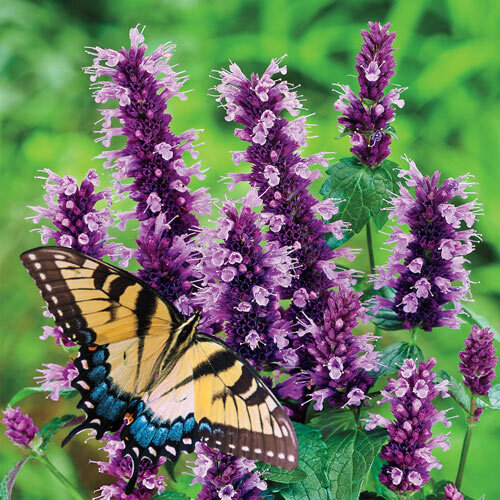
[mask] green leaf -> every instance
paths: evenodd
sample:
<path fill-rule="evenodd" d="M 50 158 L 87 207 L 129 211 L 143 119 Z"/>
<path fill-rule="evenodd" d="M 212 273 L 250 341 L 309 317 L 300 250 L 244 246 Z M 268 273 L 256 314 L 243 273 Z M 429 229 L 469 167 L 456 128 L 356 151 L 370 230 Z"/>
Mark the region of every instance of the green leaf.
<path fill-rule="evenodd" d="M 451 375 L 447 371 L 441 370 L 436 376 L 436 383 L 445 380 L 449 380 L 448 391 L 451 397 L 463 408 L 466 413 L 470 413 L 471 404 L 471 400 L 470 396 L 463 383 L 459 382 Z"/>
<path fill-rule="evenodd" d="M 382 469 L 383 462 L 378 455 L 377 457 L 375 457 L 371 471 L 373 479 L 375 483 L 377 493 L 387 500 L 399 500 L 399 497 L 392 491 L 380 482 L 379 475 Z"/>
<path fill-rule="evenodd" d="M 39 386 L 32 387 L 25 387 L 16 393 L 10 400 L 7 405 L 12 407 L 28 396 L 35 393 L 39 393 L 50 392 L 45 390 Z M 75 396 L 78 394 L 78 390 L 66 388 L 68 389 L 61 389 L 59 394 L 63 398 L 70 398 Z"/>
<path fill-rule="evenodd" d="M 488 402 L 478 398 L 477 401 L 477 406 L 489 408 L 495 410 L 500 410 L 500 384 L 496 385 L 491 387 L 488 394 L 489 400 Z"/>
<path fill-rule="evenodd" d="M 383 330 L 389 331 L 398 330 L 402 329 L 402 322 L 397 313 L 391 309 L 383 307 L 381 307 L 373 317 L 372 315 L 370 321 Z"/>
<path fill-rule="evenodd" d="M 383 445 L 387 442 L 388 436 L 387 431 L 379 429 L 371 432 L 367 432 L 357 429 L 340 433 L 333 436 L 328 440 L 327 445 L 329 460 L 327 471 L 330 482 L 332 497 L 336 500 L 357 500 L 363 483 L 371 468 L 373 462 Z"/>
<path fill-rule="evenodd" d="M 326 172 L 328 176 L 319 192 L 326 198 L 340 199 L 339 208 L 339 213 L 334 216 L 332 221 L 341 220 L 351 223 L 350 229 L 355 233 L 359 233 L 363 228 L 368 220 L 379 212 L 388 190 L 392 190 L 393 186 L 392 176 L 383 167 L 371 168 L 364 167 L 356 158 L 344 158 L 331 165 Z"/>
<path fill-rule="evenodd" d="M 35 454 L 30 454 L 25 457 L 8 470 L 6 474 L 2 480 L 0 484 L 0 500 L 11 500 L 12 489 L 18 474 L 22 466 L 33 458 L 37 458 Z"/>
<path fill-rule="evenodd" d="M 168 490 L 160 494 L 156 494 L 151 497 L 152 500 L 189 500 L 189 497 L 188 497 L 182 493 L 176 491 L 172 491 Z"/>
<path fill-rule="evenodd" d="M 482 328 L 489 328 L 493 333 L 494 339 L 500 343 L 500 334 L 491 326 L 487 319 L 473 311 L 469 307 L 465 305 L 462 307 L 466 314 L 461 314 L 460 316 L 463 320 L 472 325 L 476 325 Z"/>
<path fill-rule="evenodd" d="M 372 372 L 376 376 L 386 376 L 397 372 L 405 359 L 415 359 L 420 361 L 425 359 L 422 351 L 417 345 L 404 342 L 398 342 L 381 349 L 382 356 L 379 359 L 379 372 Z"/>
<path fill-rule="evenodd" d="M 65 427 L 71 426 L 81 421 L 82 418 L 72 414 L 67 414 L 60 417 L 56 417 L 47 424 L 43 426 L 39 433 L 39 434 L 42 439 L 41 450 L 44 450 L 48 445 L 53 436 L 60 430 Z"/>
<path fill-rule="evenodd" d="M 274 482 L 287 484 L 294 483 L 307 479 L 307 475 L 306 472 L 298 467 L 294 470 L 287 470 L 277 467 L 266 464 L 262 462 L 257 462 L 257 470 L 263 475 L 263 479 Z"/>
<path fill-rule="evenodd" d="M 325 472 L 325 463 L 327 460 L 327 448 L 325 443 L 321 440 L 321 436 L 319 431 L 303 424 L 294 423 L 298 441 L 299 454 L 298 467 L 305 472 L 307 476 L 304 480 L 286 485 L 286 486 L 278 491 L 285 500 L 331 500 L 328 488 L 328 479 Z"/>
<path fill-rule="evenodd" d="M 328 408 L 317 414 L 311 418 L 309 425 L 320 431 L 322 436 L 323 440 L 327 441 L 332 435 L 346 430 L 354 428 L 355 422 L 353 413 L 349 410 L 340 410 L 332 408 Z"/>

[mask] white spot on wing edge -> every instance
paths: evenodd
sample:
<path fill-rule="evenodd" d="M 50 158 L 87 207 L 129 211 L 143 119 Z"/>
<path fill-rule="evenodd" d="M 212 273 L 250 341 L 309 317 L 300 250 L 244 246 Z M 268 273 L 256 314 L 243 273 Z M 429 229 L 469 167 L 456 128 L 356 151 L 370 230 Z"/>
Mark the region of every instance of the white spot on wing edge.
<path fill-rule="evenodd" d="M 288 461 L 293 462 L 295 462 L 295 456 L 293 454 L 289 454 L 288 457 Z"/>
<path fill-rule="evenodd" d="M 92 269 L 97 269 L 97 268 L 99 264 L 89 259 L 86 259 L 84 262 L 82 267 L 86 267 Z"/>
<path fill-rule="evenodd" d="M 242 451 L 247 452 L 249 451 L 249 447 L 247 446 L 242 446 L 241 449 Z"/>
<path fill-rule="evenodd" d="M 281 453 L 278 454 L 278 458 L 281 460 L 284 460 L 285 458 L 285 454 L 281 452 Z"/>
<path fill-rule="evenodd" d="M 274 452 L 270 450 L 266 452 L 267 456 L 271 458 L 274 457 Z"/>
<path fill-rule="evenodd" d="M 30 253 L 29 255 L 28 253 L 28 258 L 31 260 L 36 260 L 36 255 L 32 253 Z"/>
<path fill-rule="evenodd" d="M 39 270 L 40 269 L 41 269 L 42 266 L 41 263 L 37 262 L 34 263 L 35 269 Z"/>
<path fill-rule="evenodd" d="M 262 450 L 259 448 L 255 448 L 254 451 L 257 455 L 258 454 L 262 453 Z"/>

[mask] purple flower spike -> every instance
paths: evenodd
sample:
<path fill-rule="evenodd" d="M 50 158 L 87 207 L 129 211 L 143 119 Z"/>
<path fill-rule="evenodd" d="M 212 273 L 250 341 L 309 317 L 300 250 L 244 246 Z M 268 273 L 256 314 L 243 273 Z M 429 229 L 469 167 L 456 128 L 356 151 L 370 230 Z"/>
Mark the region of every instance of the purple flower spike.
<path fill-rule="evenodd" d="M 143 460 L 139 467 L 138 479 L 132 493 L 128 496 L 125 492 L 128 480 L 130 478 L 132 471 L 131 461 L 129 456 L 122 456 L 122 451 L 125 445 L 119 436 L 119 431 L 113 434 L 106 433 L 104 436 L 105 445 L 102 449 L 108 454 L 108 461 L 91 461 L 98 465 L 99 472 L 103 474 L 106 473 L 111 476 L 119 478 L 114 484 L 101 486 L 96 492 L 100 494 L 94 500 L 102 500 L 123 499 L 128 498 L 136 500 L 147 500 L 152 497 L 155 492 L 161 494 L 165 488 L 165 476 L 157 476 L 159 468 L 166 460 L 163 456 L 156 465 L 152 466 L 150 460 Z"/>
<path fill-rule="evenodd" d="M 78 375 L 78 371 L 74 366 L 73 362 L 70 360 L 66 366 L 62 366 L 51 363 L 43 365 L 46 369 L 37 369 L 42 375 L 35 377 L 36 381 L 41 384 L 42 388 L 49 393 L 48 397 L 54 401 L 59 399 L 61 389 L 71 389 L 71 381 Z"/>
<path fill-rule="evenodd" d="M 473 324 L 470 335 L 465 341 L 466 348 L 458 354 L 460 358 L 459 369 L 463 376 L 464 384 L 470 389 L 472 394 L 483 396 L 487 396 L 491 387 L 491 382 L 495 377 L 495 369 L 498 359 L 495 355 L 496 351 L 493 344 L 493 332 L 486 328 L 481 328 Z"/>
<path fill-rule="evenodd" d="M 6 434 L 14 444 L 21 446 L 19 447 L 27 448 L 35 436 L 38 431 L 38 427 L 35 426 L 32 419 L 29 415 L 22 413 L 21 409 L 17 407 L 14 409 L 10 407 L 3 411 L 4 418 L 3 416 L 2 422 L 7 428 Z"/>
<path fill-rule="evenodd" d="M 385 307 L 394 310 L 398 315 L 405 330 L 418 327 L 430 332 L 434 327 L 443 326 L 458 328 L 461 322 L 457 315 L 462 311 L 461 300 L 470 300 L 470 286 L 469 271 L 464 268 L 465 256 L 474 250 L 474 242 L 481 239 L 472 227 L 481 208 L 476 200 L 460 205 L 453 203 L 454 197 L 467 198 L 466 189 L 471 185 L 464 177 L 447 179 L 438 186 L 440 174 L 436 171 L 432 177 L 424 177 L 413 162 L 409 161 L 409 170 L 400 172 L 399 176 L 405 179 L 405 185 L 399 185 L 400 194 L 391 200 L 393 206 L 388 218 L 397 220 L 397 225 L 386 243 L 394 245 L 387 265 L 377 267 L 378 274 L 375 278 L 375 290 L 387 285 L 396 291 L 394 300 L 377 297 L 378 307 Z M 409 226 L 409 234 L 401 228 L 405 225 Z M 409 188 L 414 188 L 414 196 L 410 193 Z M 453 308 L 444 308 L 451 303 Z"/>
<path fill-rule="evenodd" d="M 444 492 L 444 496 L 445 500 L 464 500 L 463 496 L 458 490 L 454 484 L 447 484 L 445 487 Z"/>
<path fill-rule="evenodd" d="M 194 448 L 198 456 L 192 468 L 195 475 L 192 484 L 199 483 L 203 484 L 201 492 L 197 495 L 198 500 L 213 500 L 217 499 L 226 500 L 257 500 L 262 498 L 261 492 L 267 488 L 266 483 L 255 470 L 255 462 L 250 460 L 222 454 L 220 451 L 212 449 L 199 441 Z"/>
<path fill-rule="evenodd" d="M 97 104 L 115 100 L 117 108 L 102 109 L 102 128 L 97 133 L 102 134 L 97 140 L 109 147 L 114 136 L 126 137 L 126 146 L 120 150 L 107 150 L 98 157 L 106 159 L 104 167 L 115 168 L 116 189 L 123 195 L 129 191 L 129 197 L 137 203 L 135 211 L 121 214 L 119 228 L 124 230 L 128 220 L 134 218 L 141 221 L 139 232 L 137 258 L 142 267 L 138 275 L 168 300 L 179 299 L 177 306 L 183 313 L 190 313 L 187 301 L 193 282 L 199 277 L 192 274 L 190 263 L 196 259 L 196 249 L 190 240 L 199 222 L 194 214 L 210 214 L 209 196 L 204 187 L 192 193 L 188 186 L 193 175 L 201 179 L 205 178 L 199 162 L 189 167 L 183 158 L 186 152 L 195 160 L 198 154 L 193 143 L 198 137 L 196 130 L 188 130 L 176 136 L 170 129 L 171 115 L 165 113 L 168 100 L 175 96 L 185 100 L 185 94 L 180 90 L 188 77 L 176 72 L 168 63 L 175 46 L 171 43 L 160 46 L 147 56 L 143 33 L 134 28 L 130 30 L 131 48 L 118 51 L 96 47 L 88 52 L 94 56 L 93 66 L 86 68 L 95 89 L 94 97 Z M 131 183 L 121 181 L 131 179 Z"/>
<path fill-rule="evenodd" d="M 390 144 L 392 139 L 388 129 L 388 124 L 394 120 L 394 114 L 393 104 L 402 109 L 404 102 L 400 96 L 405 88 L 394 88 L 384 95 L 385 89 L 394 73 L 395 62 L 392 54 L 394 49 L 392 45 L 396 34 L 387 32 L 391 23 L 382 26 L 378 23 L 369 22 L 369 31 L 364 30 L 361 32 L 364 42 L 359 53 L 356 57 L 356 67 L 360 88 L 359 97 L 352 91 L 348 85 L 338 85 L 339 98 L 334 104 L 334 109 L 342 113 L 339 121 L 342 133 L 348 133 L 352 144 L 351 152 L 357 156 L 362 162 L 370 167 L 380 164 L 390 153 Z"/>
<path fill-rule="evenodd" d="M 319 327 L 311 322 L 298 332 L 299 335 L 309 334 L 313 337 L 313 341 L 306 344 L 310 368 L 301 374 L 303 382 L 314 387 L 311 397 L 315 401 L 314 408 L 319 411 L 323 409 L 324 399 L 331 406 L 338 408 L 346 406 L 359 406 L 366 397 L 367 390 L 373 385 L 374 379 L 368 375 L 367 371 L 378 370 L 377 361 L 379 354 L 374 351 L 374 345 L 370 342 L 375 339 L 371 333 L 355 337 L 352 333 L 352 329 L 357 326 L 359 317 L 365 313 L 359 299 L 361 292 L 355 293 L 349 288 L 341 287 L 338 293 L 332 296 L 328 301 L 328 307 L 324 314 L 323 324 Z"/>
<path fill-rule="evenodd" d="M 252 208 L 260 205 L 261 201 L 257 195 L 256 190 L 252 188 L 247 196 L 241 200 L 242 206 L 240 214 L 232 201 L 224 202 L 220 211 L 221 216 L 218 220 L 216 229 L 203 229 L 199 236 L 198 242 L 205 245 L 200 250 L 203 256 L 199 264 L 199 270 L 203 278 L 203 288 L 196 298 L 196 302 L 202 306 L 205 317 L 202 327 L 208 332 L 216 330 L 222 325 L 227 335 L 226 342 L 259 369 L 270 363 L 278 361 L 290 361 L 294 354 L 293 350 L 286 349 L 289 343 L 287 336 L 290 329 L 288 322 L 282 319 L 277 294 L 278 290 L 289 285 L 292 279 L 291 271 L 293 262 L 289 254 L 291 250 L 268 241 L 265 247 L 261 246 L 264 238 L 260 228 L 265 224 L 265 218 L 255 213 Z"/>
<path fill-rule="evenodd" d="M 413 359 L 406 359 L 399 371 L 398 379 L 390 379 L 378 404 L 389 402 L 396 421 L 391 421 L 381 416 L 371 414 L 366 426 L 367 431 L 379 426 L 385 427 L 389 433 L 389 443 L 382 448 L 380 457 L 387 462 L 383 467 L 379 477 L 382 483 L 392 490 L 399 492 L 420 490 L 430 479 L 430 470 L 442 467 L 437 459 L 432 456 L 432 450 L 438 446 L 445 451 L 450 447 L 447 437 L 441 434 L 432 437 L 431 427 L 439 421 L 448 427 L 452 424 L 446 418 L 446 411 L 438 411 L 431 401 L 441 393 L 442 397 L 448 397 L 447 390 L 448 380 L 434 385 L 435 374 L 432 370 L 436 362 L 432 357 L 426 362 L 421 362 L 417 365 Z"/>
<path fill-rule="evenodd" d="M 121 255 L 123 249 L 116 244 L 109 242 L 108 228 L 114 223 L 110 213 L 111 198 L 111 192 L 108 188 L 96 193 L 95 189 L 99 184 L 96 170 L 90 169 L 79 187 L 75 179 L 69 176 L 61 177 L 48 169 L 42 170 L 48 177 L 38 177 L 45 180 L 45 196 L 46 206 L 32 207 L 38 214 L 30 217 L 36 225 L 44 218 L 49 219 L 55 228 L 44 226 L 35 230 L 41 233 L 42 244 L 47 244 L 51 238 L 58 245 L 75 249 L 98 259 L 107 254 L 114 260 Z M 95 205 L 102 200 L 107 201 L 104 209 L 96 209 Z"/>
<path fill-rule="evenodd" d="M 345 225 L 341 220 L 327 225 L 318 216 L 328 220 L 339 210 L 331 199 L 319 202 L 309 193 L 308 188 L 312 181 L 322 175 L 317 171 L 311 171 L 309 167 L 316 163 L 327 166 L 329 162 L 322 153 L 306 157 L 301 156 L 300 148 L 305 146 L 308 132 L 306 118 L 299 115 L 303 107 L 299 96 L 292 86 L 280 77 L 286 73 L 286 66 L 280 66 L 281 60 L 273 60 L 262 76 L 252 74 L 249 80 L 236 64 L 231 64 L 228 70 L 219 71 L 221 83 L 215 88 L 219 95 L 217 99 L 226 110 L 226 120 L 238 123 L 244 126 L 235 130 L 235 135 L 249 144 L 246 150 L 233 152 L 233 161 L 237 166 L 243 161 L 251 164 L 251 173 L 230 174 L 231 186 L 241 181 L 248 181 L 256 190 L 263 203 L 262 217 L 266 219 L 268 228 L 266 239 L 280 247 L 293 248 L 292 257 L 296 260 L 295 275 L 289 287 L 280 287 L 277 298 L 293 300 L 284 317 L 293 325 L 308 318 L 316 324 L 321 324 L 332 286 L 353 284 L 355 271 L 339 268 L 332 259 L 339 257 L 354 259 L 354 253 L 348 248 L 331 250 L 325 241 L 324 233 L 333 233 L 338 239 L 342 238 Z M 290 337 L 291 345 L 299 358 L 306 352 L 303 340 L 292 332 Z M 284 116 L 284 110 L 296 119 L 290 120 Z M 300 360 L 297 365 L 303 366 Z"/>

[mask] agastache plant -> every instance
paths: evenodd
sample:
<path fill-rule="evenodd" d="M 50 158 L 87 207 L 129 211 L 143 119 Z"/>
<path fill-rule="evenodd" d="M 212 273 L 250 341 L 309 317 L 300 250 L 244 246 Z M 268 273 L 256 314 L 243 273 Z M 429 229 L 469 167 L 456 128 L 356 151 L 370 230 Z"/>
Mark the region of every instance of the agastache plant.
<path fill-rule="evenodd" d="M 396 33 L 389 33 L 390 22 L 383 26 L 378 23 L 369 22 L 369 31 L 364 30 L 361 32 L 364 42 L 359 53 L 356 57 L 356 68 L 360 88 L 359 95 L 355 94 L 348 85 L 337 84 L 339 96 L 333 107 L 343 115 L 338 119 L 342 133 L 349 135 L 352 147 L 350 151 L 364 164 L 370 167 L 378 165 L 390 154 L 390 146 L 392 139 L 392 130 L 389 124 L 395 117 L 394 106 L 402 108 L 404 103 L 400 96 L 404 88 L 393 88 L 385 94 L 385 90 L 395 72 L 395 61 L 393 55 L 393 43 Z"/>
<path fill-rule="evenodd" d="M 330 166 L 324 152 L 307 156 L 300 150 L 307 145 L 309 127 L 298 89 L 283 79 L 287 68 L 274 58 L 263 74 L 247 77 L 236 63 L 218 73 L 217 98 L 229 121 L 239 125 L 234 134 L 248 145 L 245 150 L 232 152 L 234 165 L 249 164 L 249 171 L 228 174 L 230 192 L 242 180 L 251 184 L 248 193 L 240 199 L 211 200 L 206 188 L 191 190 L 191 178 L 207 179 L 198 159 L 196 129 L 174 135 L 166 106 L 171 98 L 185 99 L 187 77 L 169 64 L 175 46 L 169 42 L 148 53 L 142 30 L 130 29 L 130 49 L 88 48 L 94 63 L 86 69 L 102 118 L 96 141 L 107 149 L 99 155 L 114 187 L 98 191 L 98 173 L 91 169 L 79 185 L 74 178 L 45 170 L 45 206 L 33 207 L 35 224 L 46 218 L 50 223 L 39 228 L 43 242 L 69 247 L 98 259 L 111 259 L 124 268 L 133 257 L 140 263 L 137 275 L 186 316 L 201 310 L 200 333 L 220 336 L 258 371 L 277 396 L 286 401 L 285 411 L 294 419 L 299 446 L 298 469 L 287 471 L 221 452 L 197 441 L 195 458 L 187 468 L 191 477 L 180 481 L 179 464 L 141 460 L 135 485 L 127 484 L 134 470 L 120 431 L 105 433 L 101 441 L 107 459 L 91 461 L 114 481 L 95 490 L 96 499 L 148 500 L 156 493 L 203 500 L 250 500 L 318 495 L 318 499 L 341 495 L 346 484 L 353 498 L 409 498 L 415 493 L 459 500 L 472 430 L 483 410 L 496 407 L 494 332 L 483 323 L 474 325 L 459 356 L 463 385 L 436 367 L 435 358 L 426 359 L 416 343 L 416 329 L 457 328 L 464 316 L 463 301 L 472 299 L 467 257 L 480 239 L 473 226 L 480 211 L 479 202 L 467 199 L 471 182 L 467 176 L 441 181 L 439 172 L 427 177 L 412 163 L 398 174 L 401 182 L 396 186 L 394 164 L 387 160 L 394 131 L 395 107 L 403 108 L 402 87 L 388 87 L 395 74 L 394 34 L 388 24 L 369 22 L 356 63 L 359 93 L 342 84 L 335 105 L 343 135 L 350 136 L 353 158 L 338 161 L 326 171 L 332 188 L 321 202 L 310 191 L 312 182 L 323 175 L 311 166 Z M 8 437 L 27 454 L 2 480 L 8 499 L 20 467 L 33 457 L 46 465 L 76 500 L 85 498 L 46 457 L 44 449 L 56 430 L 76 423 L 73 415 L 58 417 L 40 430 L 17 405 L 25 389 L 13 397 L 2 419 Z M 432 450 L 449 448 L 451 441 L 432 427 L 437 423 L 449 428 L 450 398 L 437 402 L 439 394 L 457 399 L 468 420 L 456 483 L 433 487 L 430 471 L 441 466 Z M 77 372 L 72 360 L 65 367 L 45 362 L 36 379 L 52 401 L 71 394 L 71 383 Z M 356 252 L 343 243 L 366 225 L 372 278 L 339 264 L 339 257 L 353 261 Z M 385 213 L 390 214 L 389 262 L 375 267 L 370 226 L 383 227 Z M 110 228 L 123 229 L 138 224 L 137 249 L 127 248 L 110 238 Z M 74 345 L 58 327 L 44 326 L 41 339 L 51 338 L 70 353 Z M 412 330 L 411 343 L 389 344 L 385 329 Z M 345 208 L 354 193 L 342 192 L 339 179 L 352 179 L 362 203 Z M 136 204 L 130 212 L 111 212 L 112 203 L 128 197 Z M 212 204 L 218 208 L 217 220 L 202 228 L 197 216 L 210 213 Z M 391 419 L 373 413 L 374 404 L 390 403 Z M 372 320 L 377 332 L 356 334 L 357 327 Z M 250 426 L 251 411 L 236 422 L 242 430 Z M 273 423 L 262 420 L 251 424 L 268 430 Z M 122 138 L 123 149 L 110 149 L 116 138 Z M 386 186 L 386 193 L 370 190 L 374 184 Z M 273 427 L 266 440 L 283 431 Z M 356 469 L 360 481 L 345 473 Z M 432 335 L 425 349 L 432 350 Z M 376 198 L 373 206 L 362 204 Z"/>
<path fill-rule="evenodd" d="M 278 291 L 292 282 L 293 261 L 290 255 L 291 250 L 269 241 L 263 246 L 264 236 L 260 229 L 265 223 L 265 219 L 253 210 L 262 204 L 254 187 L 241 201 L 240 211 L 231 199 L 223 202 L 215 229 L 204 228 L 198 237 L 202 257 L 199 262 L 199 270 L 203 278 L 202 289 L 194 300 L 202 306 L 205 317 L 204 323 L 221 325 L 226 334 L 225 341 L 259 369 L 279 361 L 293 365 L 296 357 L 293 349 L 287 349 L 290 326 L 282 317 L 278 300 Z M 201 328 L 215 330 L 201 323 Z"/>
<path fill-rule="evenodd" d="M 405 183 L 399 183 L 399 195 L 391 199 L 390 219 L 398 223 L 386 243 L 393 246 L 387 265 L 378 266 L 378 274 L 374 280 L 375 290 L 387 286 L 395 290 L 394 299 L 377 297 L 377 306 L 393 310 L 400 319 L 403 328 L 410 330 L 418 327 L 425 331 L 441 326 L 457 329 L 461 322 L 459 315 L 462 310 L 461 301 L 470 300 L 470 271 L 465 268 L 466 256 L 471 253 L 480 237 L 472 227 L 481 208 L 476 199 L 460 205 L 455 202 L 456 197 L 466 200 L 468 196 L 467 190 L 472 184 L 464 177 L 447 179 L 440 184 L 440 173 L 436 171 L 431 177 L 422 175 L 413 161 L 409 161 L 409 169 L 399 172 Z M 409 227 L 409 233 L 403 230 L 404 225 Z"/>
<path fill-rule="evenodd" d="M 113 176 L 119 193 L 127 193 L 137 203 L 135 211 L 122 213 L 119 227 L 124 230 L 127 220 L 134 218 L 141 222 L 135 255 L 141 267 L 138 276 L 152 286 L 166 299 L 174 303 L 182 313 L 190 313 L 187 299 L 193 291 L 193 283 L 198 278 L 190 262 L 197 257 L 196 249 L 190 240 L 199 224 L 195 214 L 210 214 L 209 197 L 205 187 L 191 193 L 188 185 L 193 175 L 205 179 L 199 162 L 189 167 L 182 156 L 188 151 L 194 159 L 199 155 L 192 142 L 198 138 L 196 130 L 188 130 L 178 136 L 170 130 L 171 115 L 165 113 L 168 100 L 174 97 L 186 99 L 181 89 L 188 77 L 176 72 L 168 63 L 175 46 L 171 44 L 162 45 L 147 56 L 143 34 L 136 28 L 130 30 L 131 47 L 118 52 L 111 49 L 92 48 L 88 52 L 94 56 L 93 65 L 85 70 L 91 75 L 96 103 L 116 102 L 117 107 L 102 109 L 102 129 L 96 132 L 102 134 L 97 140 L 109 148 L 112 137 L 123 136 L 127 139 L 124 149 L 104 151 L 99 157 L 106 159 L 105 167 L 114 168 Z M 132 183 L 121 182 L 132 178 Z"/>

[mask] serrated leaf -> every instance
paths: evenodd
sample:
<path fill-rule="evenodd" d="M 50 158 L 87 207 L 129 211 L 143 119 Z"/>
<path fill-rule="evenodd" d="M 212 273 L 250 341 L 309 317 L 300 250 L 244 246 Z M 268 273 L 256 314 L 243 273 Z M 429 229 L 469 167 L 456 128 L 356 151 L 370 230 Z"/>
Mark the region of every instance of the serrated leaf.
<path fill-rule="evenodd" d="M 495 410 L 500 410 L 500 384 L 491 387 L 489 391 L 488 396 L 489 401 L 485 401 L 478 398 L 476 401 L 478 407 L 489 408 Z"/>
<path fill-rule="evenodd" d="M 357 500 L 359 496 L 361 487 L 366 477 L 369 473 L 373 462 L 383 445 L 387 442 L 388 436 L 387 431 L 379 429 L 371 432 L 367 432 L 357 429 L 340 433 L 333 436 L 327 441 L 327 448 L 329 455 L 329 461 L 327 467 L 327 472 L 330 483 L 332 497 L 336 500 Z"/>
<path fill-rule="evenodd" d="M 379 372 L 373 372 L 375 376 L 384 376 L 396 373 L 403 363 L 404 359 L 415 359 L 420 361 L 425 359 L 422 351 L 417 345 L 404 342 L 398 342 L 381 349 L 381 356 L 379 359 Z"/>
<path fill-rule="evenodd" d="M 41 450 L 44 450 L 48 445 L 53 436 L 60 430 L 65 427 L 71 426 L 82 421 L 82 418 L 72 414 L 67 414 L 60 417 L 56 417 L 47 424 L 43 426 L 39 433 L 39 434 L 42 439 Z"/>
<path fill-rule="evenodd" d="M 168 490 L 160 494 L 156 494 L 151 497 L 152 500 L 191 500 L 187 496 L 182 493 L 175 491 Z"/>
<path fill-rule="evenodd" d="M 41 386 L 34 386 L 32 387 L 25 387 L 18 391 L 10 400 L 7 405 L 12 407 L 28 396 L 36 393 L 40 393 L 49 392 L 48 390 L 44 390 Z M 61 389 L 59 393 L 61 397 L 67 399 L 76 396 L 78 393 L 78 391 L 74 389 L 65 388 L 67 389 Z"/>
<path fill-rule="evenodd" d="M 314 416 L 309 422 L 309 425 L 320 431 L 322 436 L 323 440 L 327 441 L 332 435 L 340 432 L 354 428 L 355 424 L 354 414 L 349 410 L 341 410 L 329 408 Z"/>
<path fill-rule="evenodd" d="M 443 380 L 449 380 L 448 391 L 452 398 L 468 413 L 470 412 L 471 404 L 471 400 L 470 396 L 465 387 L 464 384 L 458 381 L 451 375 L 447 371 L 441 370 L 436 376 L 436 382 L 439 382 Z"/>
<path fill-rule="evenodd" d="M 256 462 L 257 469 L 262 476 L 266 481 L 269 481 L 286 484 L 294 483 L 305 480 L 307 477 L 307 473 L 298 467 L 293 470 L 287 470 L 277 467 L 261 462 Z"/>
<path fill-rule="evenodd" d="M 379 212 L 388 190 L 392 190 L 393 184 L 391 176 L 384 168 L 368 168 L 362 165 L 355 158 L 345 158 L 331 165 L 326 172 L 328 176 L 320 190 L 321 194 L 326 198 L 332 198 L 341 200 L 338 206 L 340 211 L 331 220 L 342 220 L 351 224 L 350 229 L 355 233 L 359 233 L 363 228 L 368 220 Z"/>
<path fill-rule="evenodd" d="M 321 440 L 321 436 L 318 430 L 304 424 L 294 423 L 298 441 L 299 454 L 298 467 L 306 473 L 307 477 L 305 480 L 289 484 L 284 487 L 279 489 L 279 492 L 285 500 L 331 500 L 328 488 L 329 482 L 325 472 L 325 463 L 327 460 L 327 448 L 325 443 Z"/>
<path fill-rule="evenodd" d="M 22 466 L 29 461 L 35 457 L 34 453 L 25 457 L 8 470 L 6 474 L 2 480 L 0 484 L 0 500 L 11 500 L 12 489 L 18 474 Z"/>
<path fill-rule="evenodd" d="M 493 332 L 493 336 L 496 341 L 500 342 L 500 335 L 490 324 L 486 318 L 478 314 L 468 307 L 464 305 L 462 308 L 466 314 L 461 314 L 460 316 L 463 320 L 472 325 L 476 325 L 482 328 L 489 328 Z"/>

